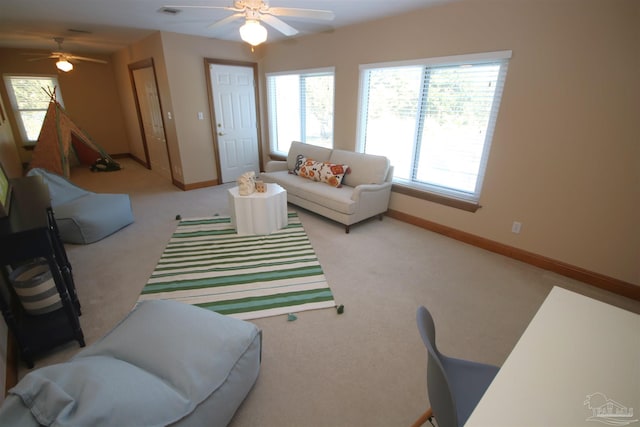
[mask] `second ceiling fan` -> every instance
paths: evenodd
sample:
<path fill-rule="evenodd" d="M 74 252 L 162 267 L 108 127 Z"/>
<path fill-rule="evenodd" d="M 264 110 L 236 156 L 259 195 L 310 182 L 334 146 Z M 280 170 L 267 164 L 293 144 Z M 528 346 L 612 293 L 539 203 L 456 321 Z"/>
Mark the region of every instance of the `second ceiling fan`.
<path fill-rule="evenodd" d="M 37 56 L 33 58 L 28 61 L 36 61 L 44 59 L 56 59 L 56 67 L 63 72 L 69 72 L 74 68 L 72 62 L 79 61 L 85 61 L 104 64 L 108 64 L 105 60 L 75 55 L 69 52 L 63 50 L 62 45 L 64 38 L 60 37 L 55 37 L 53 40 L 58 44 L 58 51 L 54 51 L 49 54 L 30 53 L 26 53 L 23 55 Z"/>
<path fill-rule="evenodd" d="M 318 20 L 330 21 L 334 19 L 335 15 L 332 11 L 324 10 L 307 9 L 276 7 L 270 7 L 267 0 L 235 0 L 232 6 L 188 6 L 182 5 L 166 6 L 164 7 L 177 9 L 188 8 L 215 9 L 222 9 L 234 12 L 233 14 L 209 25 L 208 28 L 213 29 L 217 29 L 234 21 L 240 19 L 245 19 L 245 23 L 240 29 L 241 38 L 252 46 L 256 46 L 264 42 L 267 37 L 267 29 L 261 25 L 262 21 L 286 36 L 292 36 L 297 34 L 298 30 L 288 24 L 278 17 L 293 17 Z"/>

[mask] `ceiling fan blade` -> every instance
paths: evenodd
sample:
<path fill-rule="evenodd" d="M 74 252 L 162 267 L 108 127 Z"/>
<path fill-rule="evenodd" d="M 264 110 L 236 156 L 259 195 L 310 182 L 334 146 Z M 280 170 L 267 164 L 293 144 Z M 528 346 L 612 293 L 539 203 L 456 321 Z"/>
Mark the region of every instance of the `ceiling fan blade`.
<path fill-rule="evenodd" d="M 298 30 L 292 27 L 281 20 L 272 15 L 263 14 L 260 19 L 280 32 L 287 36 L 292 36 L 298 34 Z"/>
<path fill-rule="evenodd" d="M 234 14 L 229 16 L 221 20 L 215 22 L 207 26 L 207 28 L 214 30 L 219 28 L 244 16 L 244 14 L 242 13 L 236 13 Z"/>
<path fill-rule="evenodd" d="M 237 9 L 233 7 L 225 6 L 209 6 L 201 5 L 203 6 L 187 5 L 165 5 L 161 7 L 163 8 L 180 9 L 219 9 L 235 11 L 237 12 L 242 10 Z"/>
<path fill-rule="evenodd" d="M 292 8 L 270 7 L 265 13 L 280 16 L 297 17 L 330 21 L 334 19 L 335 15 L 333 11 L 324 10 L 304 9 Z"/>
<path fill-rule="evenodd" d="M 86 57 L 79 56 L 73 55 L 67 55 L 67 58 L 72 60 L 76 60 L 92 62 L 96 63 L 107 64 L 108 62 L 104 60 Z"/>
<path fill-rule="evenodd" d="M 44 59 L 57 58 L 57 56 L 51 55 L 47 55 L 45 56 L 41 56 L 33 58 L 30 58 L 26 60 L 30 62 L 42 60 Z"/>

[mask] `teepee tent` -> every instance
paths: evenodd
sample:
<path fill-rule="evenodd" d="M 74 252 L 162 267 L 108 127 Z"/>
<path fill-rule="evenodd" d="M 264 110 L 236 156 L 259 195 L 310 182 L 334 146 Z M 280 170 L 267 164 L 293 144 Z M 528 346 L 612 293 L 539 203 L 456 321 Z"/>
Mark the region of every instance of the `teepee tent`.
<path fill-rule="evenodd" d="M 49 93 L 51 98 L 39 136 L 33 152 L 30 168 L 41 168 L 68 178 L 70 174 L 70 165 L 73 154 L 81 164 L 92 165 L 92 170 L 120 170 L 119 166 L 98 144 L 93 141 L 89 135 L 75 124 L 55 98 L 55 89 Z"/>

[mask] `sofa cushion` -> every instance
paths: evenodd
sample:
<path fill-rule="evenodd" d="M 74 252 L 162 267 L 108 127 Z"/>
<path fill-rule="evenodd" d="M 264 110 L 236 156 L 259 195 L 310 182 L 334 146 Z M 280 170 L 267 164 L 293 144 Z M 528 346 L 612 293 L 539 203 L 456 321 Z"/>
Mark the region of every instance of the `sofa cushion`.
<path fill-rule="evenodd" d="M 354 214 L 358 204 L 352 200 L 353 188 L 345 186 L 338 188 L 328 186 L 321 183 L 317 183 L 311 182 L 312 185 L 305 187 L 306 191 L 297 194 L 298 197 L 308 200 L 331 210 L 348 215 Z"/>
<path fill-rule="evenodd" d="M 286 171 L 276 171 L 262 174 L 262 178 L 267 182 L 277 183 L 286 189 L 288 196 L 291 195 L 323 206 L 329 209 L 349 215 L 354 213 L 358 204 L 352 200 L 353 191 L 353 187 L 344 186 L 340 188 L 331 187 L 322 183 L 309 180 L 296 175 L 291 174 Z"/>
<path fill-rule="evenodd" d="M 341 187 L 342 183 L 343 177 L 350 172 L 349 166 L 336 164 L 325 162 L 319 162 L 309 158 L 303 157 L 303 155 L 299 155 L 294 169 L 292 173 L 311 180 L 325 183 L 333 187 Z"/>
<path fill-rule="evenodd" d="M 261 178 L 268 183 L 275 183 L 280 185 L 285 188 L 288 194 L 295 194 L 306 191 L 309 186 L 319 184 L 311 181 L 285 171 L 275 171 L 273 172 L 265 173 L 261 174 Z"/>
<path fill-rule="evenodd" d="M 329 161 L 332 150 L 324 147 L 316 146 L 296 141 L 293 141 L 289 150 L 287 160 L 287 169 L 292 172 L 296 166 L 298 155 L 303 155 L 304 157 L 313 159 L 320 162 L 325 162 Z"/>
<path fill-rule="evenodd" d="M 334 149 L 330 157 L 329 162 L 339 164 L 348 164 L 351 169 L 351 173 L 345 176 L 342 184 L 354 187 L 363 184 L 380 184 L 384 183 L 388 173 L 389 167 L 389 161 L 386 157 L 342 150 Z"/>

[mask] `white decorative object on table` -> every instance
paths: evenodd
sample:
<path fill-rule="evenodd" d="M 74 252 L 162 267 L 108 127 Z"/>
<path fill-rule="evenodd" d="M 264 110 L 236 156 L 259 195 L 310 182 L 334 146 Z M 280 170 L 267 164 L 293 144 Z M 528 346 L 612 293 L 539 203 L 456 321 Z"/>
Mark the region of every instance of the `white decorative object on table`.
<path fill-rule="evenodd" d="M 239 195 L 244 196 L 250 195 L 255 192 L 255 172 L 250 171 L 241 175 L 237 180 L 238 184 L 238 189 Z"/>

